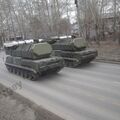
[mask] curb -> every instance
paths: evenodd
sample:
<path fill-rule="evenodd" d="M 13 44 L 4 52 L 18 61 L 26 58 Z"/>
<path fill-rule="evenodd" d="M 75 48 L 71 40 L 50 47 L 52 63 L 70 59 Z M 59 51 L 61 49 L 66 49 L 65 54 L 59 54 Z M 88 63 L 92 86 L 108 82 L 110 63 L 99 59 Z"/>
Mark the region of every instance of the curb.
<path fill-rule="evenodd" d="M 112 60 L 100 59 L 95 59 L 96 62 L 101 62 L 105 63 L 118 64 L 120 65 L 120 61 Z"/>

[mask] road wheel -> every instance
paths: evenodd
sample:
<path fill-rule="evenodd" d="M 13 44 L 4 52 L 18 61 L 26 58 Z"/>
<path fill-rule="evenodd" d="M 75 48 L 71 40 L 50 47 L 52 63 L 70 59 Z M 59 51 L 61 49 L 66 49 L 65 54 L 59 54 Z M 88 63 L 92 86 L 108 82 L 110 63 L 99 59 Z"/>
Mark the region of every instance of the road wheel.
<path fill-rule="evenodd" d="M 18 69 L 14 68 L 14 74 L 17 74 L 17 70 Z"/>
<path fill-rule="evenodd" d="M 25 71 L 22 71 L 22 77 L 25 78 Z"/>
<path fill-rule="evenodd" d="M 8 71 L 11 72 L 11 68 L 7 66 Z"/>
<path fill-rule="evenodd" d="M 20 77 L 21 73 L 21 72 L 18 68 L 17 71 L 17 75 L 19 75 Z"/>
<path fill-rule="evenodd" d="M 33 74 L 35 73 L 31 74 L 31 76 L 30 80 L 35 81 L 37 81 L 39 77 L 39 75 L 37 74 Z"/>
<path fill-rule="evenodd" d="M 10 72 L 11 71 L 12 74 L 14 71 L 12 67 L 11 68 Z"/>

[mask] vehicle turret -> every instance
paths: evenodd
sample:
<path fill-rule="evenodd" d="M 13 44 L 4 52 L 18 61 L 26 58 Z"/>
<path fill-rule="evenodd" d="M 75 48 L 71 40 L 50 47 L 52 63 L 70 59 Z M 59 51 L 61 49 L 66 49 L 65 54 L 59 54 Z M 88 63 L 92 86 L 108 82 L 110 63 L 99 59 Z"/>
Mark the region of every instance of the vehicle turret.
<path fill-rule="evenodd" d="M 70 38 L 66 39 L 62 39 L 58 41 L 53 45 L 53 49 L 57 50 L 61 49 L 60 50 L 68 51 L 72 51 L 81 50 L 85 48 L 86 48 L 87 45 L 85 40 L 82 38 Z"/>
<path fill-rule="evenodd" d="M 52 48 L 50 44 L 43 42 L 45 43 L 30 44 L 24 44 L 20 45 L 16 48 L 17 49 L 12 52 L 12 56 L 25 58 L 28 59 L 38 59 L 42 58 L 49 57 L 52 52 Z"/>

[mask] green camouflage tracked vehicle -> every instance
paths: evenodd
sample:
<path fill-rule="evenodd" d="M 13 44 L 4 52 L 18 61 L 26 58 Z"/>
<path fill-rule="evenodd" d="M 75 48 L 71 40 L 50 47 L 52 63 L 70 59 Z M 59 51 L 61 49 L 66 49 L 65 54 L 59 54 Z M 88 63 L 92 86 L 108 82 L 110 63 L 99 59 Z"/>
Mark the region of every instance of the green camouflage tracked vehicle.
<path fill-rule="evenodd" d="M 52 48 L 51 45 L 45 42 L 46 43 L 40 43 L 18 44 L 6 44 L 4 45 L 6 52 L 7 55 L 5 64 L 8 70 L 9 71 L 11 72 L 32 80 L 37 80 L 40 75 L 42 75 L 53 72 L 51 73 L 59 72 L 64 66 L 64 60 L 62 58 L 58 57 L 51 57 Z"/>
<path fill-rule="evenodd" d="M 85 40 L 81 38 L 77 38 L 67 37 L 69 38 L 65 37 L 67 38 L 64 37 L 64 39 L 61 39 L 57 41 L 57 42 L 52 45 L 54 50 L 54 54 L 55 56 L 59 56 L 63 57 L 64 61 L 65 61 L 65 65 L 68 67 L 77 67 L 82 64 L 91 62 L 91 61 L 95 59 L 98 54 L 96 50 L 95 49 L 91 49 L 87 48 L 87 44 Z"/>

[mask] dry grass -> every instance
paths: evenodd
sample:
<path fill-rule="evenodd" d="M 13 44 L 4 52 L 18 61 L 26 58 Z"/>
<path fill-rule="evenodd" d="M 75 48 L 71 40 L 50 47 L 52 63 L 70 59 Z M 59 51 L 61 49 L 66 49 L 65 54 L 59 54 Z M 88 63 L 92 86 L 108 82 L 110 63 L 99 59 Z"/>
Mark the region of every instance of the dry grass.
<path fill-rule="evenodd" d="M 94 48 L 98 50 L 98 55 L 97 59 L 105 60 L 112 61 L 120 62 L 120 45 L 117 44 L 119 43 L 109 40 L 105 41 L 102 41 L 100 44 L 100 46 L 98 45 L 94 42 L 92 42 L 89 46 L 89 47 Z"/>

